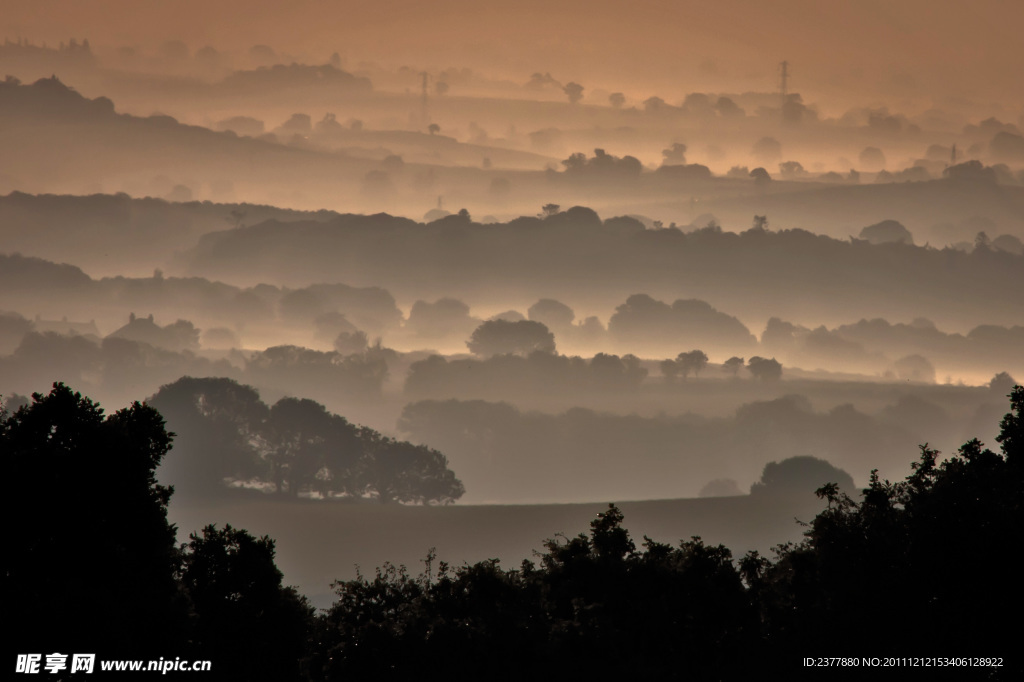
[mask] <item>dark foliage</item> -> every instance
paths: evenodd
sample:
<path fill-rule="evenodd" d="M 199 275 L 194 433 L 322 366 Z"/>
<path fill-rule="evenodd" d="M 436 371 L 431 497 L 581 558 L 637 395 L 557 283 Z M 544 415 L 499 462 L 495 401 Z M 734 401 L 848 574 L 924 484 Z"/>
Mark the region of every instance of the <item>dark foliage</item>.
<path fill-rule="evenodd" d="M 195 618 L 193 637 L 195 646 L 217 662 L 218 679 L 251 680 L 255 679 L 300 680 L 299 662 L 304 652 L 314 610 L 292 587 L 282 587 L 282 572 L 274 565 L 275 542 L 267 536 L 256 538 L 247 532 L 227 525 L 221 530 L 211 525 L 189 536 L 189 542 L 181 546 L 182 556 L 179 574 L 182 587 L 190 597 Z"/>
<path fill-rule="evenodd" d="M 377 679 L 408 679 L 427 669 L 455 679 L 489 678 L 512 679 L 532 671 L 546 678 L 567 675 L 607 679 L 616 675 L 675 675 L 675 651 L 703 651 L 688 669 L 701 678 L 743 670 L 743 659 L 729 659 L 729 653 L 756 643 L 757 619 L 727 548 L 707 546 L 697 537 L 674 548 L 648 540 L 640 553 L 622 526 L 623 515 L 612 505 L 592 522 L 590 534 L 548 540 L 539 566 L 526 560 L 519 569 L 503 570 L 496 559 L 453 569 L 443 563 L 435 576 L 430 555 L 425 573 L 413 579 L 403 567 L 385 566 L 371 579 L 361 578 L 336 585 L 338 600 L 323 619 L 321 649 L 312 660 L 314 679 L 337 679 L 371 676 Z"/>
<path fill-rule="evenodd" d="M 167 506 L 173 490 L 156 483 L 155 470 L 170 449 L 173 435 L 165 430 L 163 418 L 154 408 L 138 403 L 105 417 L 100 406 L 58 382 L 48 395 L 34 394 L 32 403 L 11 414 L 0 410 L 0 449 L 5 480 L 17 483 L 10 486 L 3 584 L 5 621 L 16 625 L 4 640 L 10 661 L 16 653 L 93 652 L 101 659 L 125 658 L 154 660 L 169 654 L 213 661 L 218 680 L 296 679 L 313 613 L 303 597 L 281 585 L 282 573 L 274 566 L 274 542 L 227 526 L 221 532 L 211 525 L 180 548 L 175 545 L 176 528 L 167 522 Z"/>
<path fill-rule="evenodd" d="M 1017 582 L 1015 561 L 1007 560 L 1024 529 L 1024 426 L 1024 388 L 1016 386 L 1011 394 L 1012 411 L 1001 422 L 1001 454 L 986 449 L 975 439 L 963 445 L 956 456 L 939 463 L 938 452 L 924 445 L 909 477 L 896 483 L 880 480 L 876 471 L 858 503 L 830 483 L 817 491 L 830 505 L 814 520 L 803 544 L 783 549 L 777 562 L 752 580 L 751 590 L 762 595 L 762 615 L 770 636 L 793 652 L 826 649 L 842 641 L 850 651 L 895 650 L 906 652 L 973 650 L 972 656 L 1011 656 L 1018 636 L 1011 623 L 1024 604 Z M 1020 658 L 1007 660 L 1013 670 L 1022 671 Z M 898 619 L 885 614 L 891 608 L 899 608 Z"/>
<path fill-rule="evenodd" d="M 4 587 L 5 620 L 16 624 L 6 641 L 16 651 L 101 651 L 110 656 L 117 653 L 162 655 L 185 640 L 187 604 L 172 576 L 176 564 L 175 529 L 166 521 L 167 504 L 173 490 L 156 484 L 154 471 L 170 448 L 171 435 L 165 431 L 162 417 L 153 409 L 139 403 L 108 416 L 92 401 L 59 382 L 48 395 L 33 394 L 33 403 L 0 420 L 0 441 L 4 478 L 8 482 Z"/>
<path fill-rule="evenodd" d="M 452 568 L 429 554 L 423 574 L 413 578 L 404 567 L 384 566 L 375 575 L 335 584 L 338 601 L 315 621 L 304 599 L 282 585 L 271 540 L 230 528 L 207 527 L 178 550 L 165 510 L 172 491 L 155 483 L 154 469 L 170 448 L 170 438 L 157 411 L 138 403 L 105 419 L 98 405 L 58 383 L 50 394 L 0 419 L 0 450 L 19 520 L 10 526 L 4 576 L 5 617 L 20 625 L 7 638 L 12 651 L 92 650 L 138 658 L 174 650 L 220 662 L 217 679 L 406 680 L 428 674 L 449 679 L 592 678 L 651 676 L 676 679 L 684 659 L 687 679 L 737 679 L 769 668 L 789 677 L 800 671 L 804 656 L 1001 657 L 1003 668 L 956 668 L 957 679 L 1019 679 L 1023 673 L 1014 621 L 1024 603 L 1011 550 L 1024 528 L 1024 386 L 1013 387 L 995 453 L 973 439 L 945 462 L 925 444 L 910 476 L 893 484 L 874 473 L 859 502 L 841 492 L 836 481 L 824 482 L 817 492 L 829 505 L 810 525 L 803 543 L 778 547 L 773 561 L 751 552 L 735 562 L 728 549 L 693 538 L 674 547 L 648 538 L 638 550 L 614 504 L 592 521 L 589 534 L 548 539 L 538 560 L 507 571 L 493 560 Z M 850 678 L 848 668 L 831 675 Z"/>
<path fill-rule="evenodd" d="M 842 493 L 837 482 L 825 482 L 816 493 L 830 504 L 813 522 L 800 545 L 779 546 L 774 562 L 751 552 L 735 563 L 728 549 L 706 545 L 698 537 L 674 547 L 647 539 L 638 552 L 614 504 L 591 523 L 591 534 L 548 540 L 538 566 L 526 560 L 519 569 L 504 570 L 493 560 L 453 569 L 443 563 L 435 576 L 430 553 L 424 573 L 413 579 L 403 567 L 385 566 L 371 579 L 363 578 L 336 584 L 338 600 L 321 620 L 318 647 L 309 662 L 314 679 L 407 679 L 429 669 L 452 679 L 490 678 L 515 679 L 530 675 L 603 679 L 647 676 L 678 677 L 680 660 L 685 660 L 687 679 L 736 679 L 766 668 L 795 675 L 805 656 L 1001 656 L 1004 668 L 970 669 L 978 679 L 1016 679 L 1024 670 L 1019 657 L 1015 619 L 1024 603 L 1017 586 L 1016 563 L 1005 559 L 1024 528 L 1024 416 L 1024 388 L 1016 386 L 1011 393 L 1011 412 L 1001 421 L 1001 454 L 986 449 L 975 439 L 964 445 L 955 457 L 938 464 L 936 452 L 925 445 L 911 475 L 895 485 L 873 476 L 859 503 Z"/>
<path fill-rule="evenodd" d="M 508 354 L 529 355 L 534 352 L 555 353 L 555 341 L 554 336 L 543 323 L 529 320 L 510 321 L 498 319 L 486 321 L 475 330 L 467 344 L 470 351 L 476 355 L 483 357 Z"/>

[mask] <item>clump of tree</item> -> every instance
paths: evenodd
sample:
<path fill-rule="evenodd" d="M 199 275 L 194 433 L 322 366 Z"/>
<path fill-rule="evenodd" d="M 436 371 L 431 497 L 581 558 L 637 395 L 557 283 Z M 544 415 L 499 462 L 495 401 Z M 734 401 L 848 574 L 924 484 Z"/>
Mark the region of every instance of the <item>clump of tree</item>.
<path fill-rule="evenodd" d="M 529 320 L 510 321 L 502 319 L 487 320 L 475 330 L 466 345 L 473 354 L 483 357 L 508 354 L 528 355 L 534 352 L 554 353 L 556 349 L 554 334 L 541 322 Z"/>
<path fill-rule="evenodd" d="M 782 364 L 773 358 L 768 359 L 757 356 L 753 356 L 747 362 L 747 367 L 751 374 L 757 379 L 764 381 L 774 381 L 780 379 L 782 375 Z"/>
<path fill-rule="evenodd" d="M 693 373 L 695 377 L 699 375 L 700 371 L 706 368 L 708 363 L 708 357 L 702 350 L 694 350 L 692 351 L 682 352 L 674 359 L 666 359 L 658 365 L 667 382 L 673 382 L 676 376 L 682 375 L 684 382 L 690 373 Z"/>
<path fill-rule="evenodd" d="M 738 350 L 756 347 L 756 340 L 749 330 L 735 317 L 716 309 L 706 302 L 695 299 L 679 299 L 670 304 L 657 300 L 646 294 L 634 294 L 617 307 L 608 324 L 609 335 L 619 344 L 634 349 L 656 349 L 670 344 L 675 346 L 679 341 L 730 350 Z"/>
<path fill-rule="evenodd" d="M 790 496 L 794 494 L 810 493 L 823 481 L 831 481 L 842 491 L 854 491 L 854 481 L 848 473 L 835 467 L 825 460 L 807 455 L 787 458 L 779 462 L 769 462 L 765 466 L 760 480 L 752 485 L 750 491 L 752 495 Z"/>
<path fill-rule="evenodd" d="M 571 154 L 569 158 L 562 161 L 567 177 L 638 177 L 642 170 L 642 163 L 633 156 L 616 157 L 607 153 L 604 149 L 594 149 L 594 156 L 589 158 L 583 152 Z"/>
<path fill-rule="evenodd" d="M 736 377 L 739 371 L 744 365 L 744 358 L 737 356 L 732 356 L 723 363 L 723 369 L 731 375 L 731 376 Z"/>
<path fill-rule="evenodd" d="M 683 143 L 674 143 L 669 147 L 661 152 L 664 159 L 663 165 L 681 165 L 686 164 L 686 159 L 687 145 Z"/>
<path fill-rule="evenodd" d="M 435 449 L 385 437 L 371 428 L 354 425 L 312 400 L 285 397 L 270 407 L 261 401 L 255 389 L 225 378 L 184 378 L 162 387 L 151 401 L 166 417 L 170 426 L 180 434 L 176 461 L 162 474 L 193 495 L 222 495 L 228 486 L 246 485 L 272 488 L 277 494 L 290 497 L 315 494 L 322 498 L 376 499 L 384 503 L 393 502 L 426 504 L 451 502 L 462 496 L 465 488 L 449 468 L 446 457 Z"/>
<path fill-rule="evenodd" d="M 571 82 L 562 87 L 562 89 L 571 104 L 577 104 L 583 97 L 584 87 L 576 82 Z"/>

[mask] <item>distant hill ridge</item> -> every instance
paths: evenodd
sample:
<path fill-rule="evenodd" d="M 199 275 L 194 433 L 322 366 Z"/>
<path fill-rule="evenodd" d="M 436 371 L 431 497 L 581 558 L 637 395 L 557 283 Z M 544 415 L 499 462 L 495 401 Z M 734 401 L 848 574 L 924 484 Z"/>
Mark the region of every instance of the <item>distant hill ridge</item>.
<path fill-rule="evenodd" d="M 739 314 L 788 310 L 801 319 L 822 310 L 821 319 L 857 316 L 948 320 L 951 314 L 968 316 L 976 324 L 997 321 L 1015 323 L 1024 317 L 1024 257 L 982 246 L 971 253 L 906 244 L 873 244 L 859 240 L 842 240 L 799 229 L 776 231 L 752 229 L 738 234 L 711 227 L 687 232 L 677 229 L 649 230 L 629 217 L 603 220 L 592 210 L 580 207 L 545 218 L 522 217 L 507 223 L 479 224 L 455 215 L 427 224 L 381 214 L 371 216 L 345 215 L 326 221 L 266 222 L 241 229 L 204 235 L 182 261 L 192 274 L 246 282 L 252 272 L 294 286 L 340 277 L 352 284 L 373 284 L 386 287 L 400 297 L 442 296 L 464 291 L 500 293 L 514 291 L 522 298 L 552 296 L 561 300 L 622 298 L 643 291 L 666 298 L 698 298 Z"/>

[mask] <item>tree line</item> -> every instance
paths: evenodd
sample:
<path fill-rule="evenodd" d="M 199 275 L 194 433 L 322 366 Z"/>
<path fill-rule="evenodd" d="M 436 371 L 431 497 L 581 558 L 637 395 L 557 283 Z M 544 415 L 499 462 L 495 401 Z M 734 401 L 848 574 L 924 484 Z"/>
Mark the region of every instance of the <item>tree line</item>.
<path fill-rule="evenodd" d="M 728 549 L 693 537 L 674 546 L 646 537 L 638 548 L 614 504 L 594 518 L 589 534 L 549 538 L 536 560 L 505 570 L 497 559 L 452 568 L 428 553 L 423 572 L 414 577 L 403 567 L 385 565 L 374 574 L 335 584 L 337 602 L 317 616 L 302 596 L 282 585 L 271 539 L 229 527 L 209 526 L 179 546 L 165 515 L 173 490 L 157 483 L 154 473 L 173 441 L 156 409 L 139 403 L 106 417 L 99 406 L 61 383 L 12 414 L 0 413 L 0 452 L 18 522 L 10 524 L 4 563 L 4 592 L 7 617 L 19 625 L 5 641 L 11 652 L 90 651 L 136 658 L 176 653 L 214 660 L 218 679 L 337 680 L 364 677 L 398 681 L 429 673 L 452 679 L 518 679 L 525 675 L 604 679 L 617 675 L 732 679 L 770 669 L 796 675 L 805 657 L 973 657 L 975 668 L 956 668 L 967 677 L 1017 680 L 1024 669 L 1012 620 L 1024 605 L 1015 563 L 1006 557 L 1024 528 L 1024 387 L 1014 386 L 994 452 L 973 439 L 947 460 L 925 444 L 906 479 L 892 483 L 873 474 L 859 501 L 845 495 L 834 482 L 824 482 L 816 493 L 829 504 L 808 526 L 804 541 L 778 547 L 772 560 L 753 551 L 736 560 Z M 850 666 L 834 674 L 862 679 L 868 673 Z"/>
<path fill-rule="evenodd" d="M 1011 394 L 1011 412 L 1002 419 L 998 453 L 971 439 L 952 457 L 940 462 L 938 452 L 924 444 L 906 480 L 891 483 L 874 473 L 858 501 L 827 481 L 815 492 L 829 504 L 809 525 L 803 542 L 776 547 L 774 559 L 751 552 L 736 559 L 727 548 L 695 537 L 673 546 L 645 537 L 641 547 L 630 537 L 617 506 L 611 505 L 592 521 L 589 534 L 549 539 L 537 559 L 506 570 L 495 560 L 453 568 L 428 556 L 424 572 L 414 578 L 402 567 L 385 566 L 374 575 L 336 584 L 337 602 L 322 618 L 321 650 L 309 657 L 310 672 L 328 680 L 367 675 L 385 679 L 405 679 L 423 670 L 441 670 L 456 678 L 495 677 L 509 680 L 531 672 L 549 677 L 608 679 L 614 676 L 710 679 L 734 679 L 767 669 L 797 674 L 805 656 L 962 656 L 997 659 L 1003 667 L 971 670 L 967 675 L 988 679 L 1012 679 L 1024 670 L 1011 620 L 1023 604 L 1014 563 L 1004 558 L 1024 529 L 1024 388 L 1016 386 Z M 860 679 L 877 671 L 841 670 L 838 675 Z"/>

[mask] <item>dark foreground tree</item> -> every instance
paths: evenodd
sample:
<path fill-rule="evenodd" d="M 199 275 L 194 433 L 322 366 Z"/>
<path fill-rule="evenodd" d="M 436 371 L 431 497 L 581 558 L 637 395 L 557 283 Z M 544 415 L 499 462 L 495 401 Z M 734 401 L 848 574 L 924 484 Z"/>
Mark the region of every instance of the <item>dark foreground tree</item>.
<path fill-rule="evenodd" d="M 688 674 L 698 680 L 720 675 L 724 679 L 744 668 L 743 657 L 730 658 L 727 652 L 743 650 L 757 633 L 755 610 L 745 597 L 743 584 L 726 548 L 707 546 L 697 537 L 674 548 L 647 540 L 645 551 L 639 553 L 622 524 L 622 513 L 613 505 L 593 520 L 590 534 L 547 540 L 539 567 L 528 560 L 517 570 L 503 570 L 496 559 L 452 570 L 443 563 L 435 576 L 429 555 L 426 572 L 413 579 L 403 567 L 385 566 L 373 576 L 335 584 L 338 600 L 322 620 L 321 647 L 311 659 L 313 678 L 332 680 L 363 678 L 394 680 L 412 679 L 427 669 L 449 679 L 521 679 L 532 672 L 544 679 L 608 679 L 654 675 L 667 680 L 676 676 L 679 654 L 699 651 L 687 665 Z"/>
<path fill-rule="evenodd" d="M 1016 621 L 1024 605 L 1024 594 L 1019 588 L 1019 569 L 1012 557 L 1024 533 L 1024 388 L 1017 386 L 1011 393 L 1012 410 L 1001 422 L 1001 453 L 992 452 L 975 439 L 962 446 L 956 456 L 938 463 L 938 452 L 924 445 L 909 477 L 894 484 L 880 479 L 875 471 L 859 503 L 840 491 L 833 482 L 818 490 L 829 507 L 815 518 L 804 542 L 781 552 L 779 561 L 753 581 L 753 589 L 762 596 L 763 616 L 772 636 L 796 652 L 833 646 L 839 641 L 852 651 L 887 650 L 907 652 L 963 649 L 978 652 L 969 656 L 1003 656 L 1009 670 L 1024 671 L 1024 661 L 1012 653 L 1018 647 L 1019 629 L 1005 624 Z"/>
<path fill-rule="evenodd" d="M 256 680 L 299 680 L 299 662 L 304 653 L 314 610 L 293 588 L 282 586 L 282 573 L 274 564 L 275 542 L 266 536 L 256 538 L 245 531 L 227 525 L 221 530 L 210 524 L 199 534 L 193 533 L 182 547 L 180 579 L 191 600 L 196 619 L 193 637 L 197 649 L 217 661 L 219 679 Z"/>
<path fill-rule="evenodd" d="M 184 645 L 188 605 L 173 577 L 177 559 L 174 527 L 167 522 L 167 504 L 173 490 L 156 483 L 154 471 L 170 448 L 171 438 L 158 411 L 137 402 L 107 417 L 98 405 L 58 382 L 48 395 L 33 394 L 33 403 L 0 420 L 0 441 L 7 512 L 4 567 L 4 621 L 17 625 L 8 631 L 7 644 L 19 652 L 101 652 L 105 655 L 161 656 Z"/>

